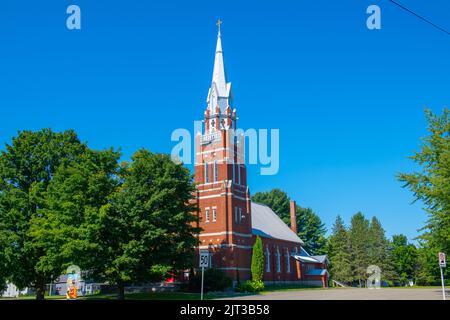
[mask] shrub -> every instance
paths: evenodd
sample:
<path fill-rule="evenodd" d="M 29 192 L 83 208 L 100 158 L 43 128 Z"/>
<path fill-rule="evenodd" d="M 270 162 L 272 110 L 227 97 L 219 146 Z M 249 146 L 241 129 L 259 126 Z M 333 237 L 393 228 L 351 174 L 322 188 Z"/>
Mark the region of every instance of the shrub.
<path fill-rule="evenodd" d="M 262 281 L 264 273 L 264 257 L 262 241 L 260 237 L 257 237 L 255 243 L 253 247 L 252 254 L 251 268 L 252 278 L 253 281 Z"/>
<path fill-rule="evenodd" d="M 258 292 L 264 290 L 265 287 L 263 281 L 259 280 L 249 280 L 245 282 L 237 287 L 236 290 L 239 292 Z"/>
<path fill-rule="evenodd" d="M 232 281 L 223 271 L 216 269 L 212 268 L 210 269 L 205 269 L 204 276 L 204 292 L 213 291 L 223 291 L 228 288 L 232 287 Z M 201 270 L 198 270 L 194 276 L 190 276 L 189 283 L 189 290 L 195 292 L 200 291 L 201 285 Z"/>

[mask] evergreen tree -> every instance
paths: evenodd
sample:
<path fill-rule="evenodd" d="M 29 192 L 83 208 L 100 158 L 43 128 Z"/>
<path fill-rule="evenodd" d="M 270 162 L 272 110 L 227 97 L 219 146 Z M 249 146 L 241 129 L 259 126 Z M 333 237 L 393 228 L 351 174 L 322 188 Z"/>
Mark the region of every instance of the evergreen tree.
<path fill-rule="evenodd" d="M 325 236 L 326 232 L 325 226 L 320 219 L 314 212 L 311 208 L 303 208 L 297 205 L 296 209 L 297 215 L 297 224 L 298 236 L 305 241 L 304 247 L 310 254 L 315 255 L 320 255 L 326 253 L 326 248 L 327 240 Z"/>
<path fill-rule="evenodd" d="M 326 248 L 326 229 L 320 218 L 315 214 L 313 210 L 309 208 L 304 208 L 297 205 L 296 208 L 296 215 L 298 236 L 305 242 L 304 248 L 312 255 L 325 254 Z M 253 202 L 264 204 L 271 208 L 287 225 L 290 225 L 290 201 L 287 193 L 279 189 L 274 189 L 268 192 L 257 192 L 252 198 Z"/>
<path fill-rule="evenodd" d="M 255 193 L 252 197 L 252 201 L 258 203 L 264 204 L 271 208 L 286 224 L 290 225 L 290 200 L 286 192 L 276 188 L 268 192 L 259 192 Z"/>
<path fill-rule="evenodd" d="M 255 281 L 261 281 L 263 280 L 264 270 L 264 257 L 263 246 L 261 238 L 258 236 L 253 247 L 252 254 L 251 266 L 252 280 Z"/>
<path fill-rule="evenodd" d="M 366 271 L 369 264 L 369 254 L 368 256 L 369 248 L 368 236 L 369 228 L 369 222 L 360 211 L 351 218 L 351 224 L 349 232 L 350 245 L 351 251 L 351 264 L 353 279 L 360 287 L 364 284 L 367 277 Z"/>
<path fill-rule="evenodd" d="M 425 281 L 433 281 L 435 270 L 440 271 L 432 265 L 427 266 L 433 259 L 435 264 L 437 252 L 441 251 L 450 254 L 450 147 L 450 109 L 444 108 L 441 115 L 435 115 L 429 110 L 425 111 L 428 127 L 429 135 L 422 140 L 421 150 L 410 158 L 422 168 L 416 172 L 399 174 L 398 179 L 404 183 L 404 187 L 410 189 L 413 193 L 416 200 L 421 200 L 424 204 L 429 217 L 427 223 L 423 229 L 425 231 L 421 236 L 423 250 L 428 250 L 428 252 L 420 250 L 421 279 Z M 446 268 L 445 275 L 447 278 L 450 274 L 450 268 Z M 422 272 L 430 272 L 428 275 Z"/>
<path fill-rule="evenodd" d="M 369 265 L 374 265 L 378 266 L 381 270 L 381 275 L 382 279 L 387 280 L 394 280 L 395 276 L 394 269 L 394 265 L 392 257 L 390 250 L 390 244 L 388 240 L 385 236 L 385 232 L 381 225 L 380 221 L 374 216 L 371 220 L 368 232 L 367 243 L 368 241 L 368 261 Z"/>
<path fill-rule="evenodd" d="M 332 233 L 329 238 L 327 247 L 328 255 L 330 262 L 330 270 L 331 278 L 344 283 L 348 283 L 352 281 L 351 258 L 349 238 L 348 232 L 341 217 L 338 215 L 333 226 Z"/>

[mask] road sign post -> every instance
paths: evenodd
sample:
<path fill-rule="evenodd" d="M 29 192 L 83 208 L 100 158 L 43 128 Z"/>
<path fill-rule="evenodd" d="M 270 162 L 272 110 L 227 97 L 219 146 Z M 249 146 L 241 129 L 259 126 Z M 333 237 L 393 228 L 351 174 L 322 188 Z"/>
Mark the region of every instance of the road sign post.
<path fill-rule="evenodd" d="M 445 253 L 441 252 L 439 252 L 439 262 L 441 277 L 442 286 L 442 290 L 443 300 L 446 300 L 445 287 L 444 277 L 443 274 L 443 270 L 446 266 L 446 258 Z"/>
<path fill-rule="evenodd" d="M 203 300 L 204 282 L 204 269 L 208 267 L 209 265 L 209 251 L 207 250 L 202 250 L 200 251 L 199 260 L 199 266 L 202 270 L 201 283 L 201 300 Z"/>

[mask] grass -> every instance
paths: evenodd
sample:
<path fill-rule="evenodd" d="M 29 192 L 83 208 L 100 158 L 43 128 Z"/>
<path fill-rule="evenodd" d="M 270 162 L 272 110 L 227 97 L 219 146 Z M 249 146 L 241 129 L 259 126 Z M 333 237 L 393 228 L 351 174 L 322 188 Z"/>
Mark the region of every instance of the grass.
<path fill-rule="evenodd" d="M 304 286 L 294 285 L 267 285 L 264 290 L 260 293 L 262 294 L 274 292 L 294 291 L 307 290 L 316 290 L 325 289 L 321 287 Z"/>
<path fill-rule="evenodd" d="M 402 286 L 398 286 L 396 287 L 383 287 L 381 288 L 398 289 L 442 289 L 442 286 L 411 286 L 413 287 L 407 286 L 409 287 Z M 447 289 L 447 286 L 446 287 Z"/>
<path fill-rule="evenodd" d="M 204 300 L 211 300 L 221 298 L 262 294 L 262 295 L 274 292 L 299 291 L 308 290 L 326 290 L 347 289 L 345 288 L 332 288 L 310 287 L 295 285 L 268 285 L 262 292 L 256 293 L 236 293 L 232 292 L 216 293 L 204 293 Z M 126 294 L 126 299 L 130 300 L 200 300 L 200 293 L 169 292 L 149 292 L 147 293 L 136 293 Z M 117 294 L 95 294 L 83 297 L 79 297 L 79 300 L 117 300 Z M 441 286 L 415 286 L 411 287 L 384 287 L 382 288 L 395 289 L 441 289 Z M 45 296 L 45 300 L 64 300 L 65 296 Z M 18 300 L 34 300 L 35 296 L 20 296 Z M 0 300 L 12 300 L 15 298 L 0 298 Z"/>
<path fill-rule="evenodd" d="M 125 295 L 126 300 L 200 300 L 200 293 L 169 292 L 149 292 L 147 293 L 133 293 Z M 80 296 L 77 300 L 117 300 L 117 294 L 96 294 L 84 296 Z M 204 293 L 204 300 L 210 300 L 219 298 L 223 298 L 241 295 L 245 294 L 225 293 Z M 21 296 L 18 298 L 0 298 L 0 300 L 35 300 L 35 295 L 28 295 L 26 296 Z M 45 300 L 64 300 L 66 299 L 65 295 L 61 295 L 57 296 L 45 296 Z"/>

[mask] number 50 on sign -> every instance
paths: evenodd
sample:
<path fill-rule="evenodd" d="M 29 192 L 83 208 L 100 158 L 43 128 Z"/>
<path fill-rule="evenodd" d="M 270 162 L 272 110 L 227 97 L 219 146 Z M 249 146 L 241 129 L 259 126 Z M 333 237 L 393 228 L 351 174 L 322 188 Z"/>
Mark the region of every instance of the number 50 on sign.
<path fill-rule="evenodd" d="M 209 251 L 205 250 L 201 250 L 203 251 L 200 251 L 200 256 L 199 267 L 202 268 L 208 268 L 209 266 Z"/>

